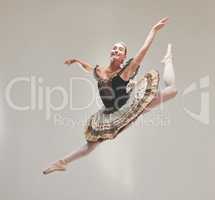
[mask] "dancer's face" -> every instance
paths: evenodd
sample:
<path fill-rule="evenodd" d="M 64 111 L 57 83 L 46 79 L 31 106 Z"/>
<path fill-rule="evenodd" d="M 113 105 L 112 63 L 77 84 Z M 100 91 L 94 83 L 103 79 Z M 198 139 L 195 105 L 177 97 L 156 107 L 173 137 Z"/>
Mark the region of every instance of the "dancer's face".
<path fill-rule="evenodd" d="M 123 63 L 124 59 L 125 61 L 126 55 L 126 49 L 124 45 L 120 43 L 116 43 L 111 50 L 110 55 L 111 61 L 114 61 L 119 63 L 119 64 Z"/>

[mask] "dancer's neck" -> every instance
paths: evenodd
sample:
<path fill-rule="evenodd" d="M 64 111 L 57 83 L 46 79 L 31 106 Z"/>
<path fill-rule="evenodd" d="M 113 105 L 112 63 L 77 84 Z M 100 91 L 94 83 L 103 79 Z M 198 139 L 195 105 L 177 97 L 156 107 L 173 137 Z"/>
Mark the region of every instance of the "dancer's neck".
<path fill-rule="evenodd" d="M 111 62 L 107 68 L 107 72 L 111 72 L 109 73 L 117 71 L 121 69 L 121 64 L 116 62 Z"/>

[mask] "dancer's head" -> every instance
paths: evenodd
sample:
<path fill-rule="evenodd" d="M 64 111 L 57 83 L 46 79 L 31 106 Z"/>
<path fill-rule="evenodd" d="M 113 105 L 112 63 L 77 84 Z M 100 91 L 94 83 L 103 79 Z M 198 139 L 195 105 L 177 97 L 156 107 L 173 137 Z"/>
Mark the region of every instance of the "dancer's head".
<path fill-rule="evenodd" d="M 126 58 L 127 56 L 127 45 L 126 47 L 125 43 L 121 42 L 118 42 L 114 44 L 111 50 L 110 55 L 111 61 L 118 62 L 116 63 L 122 64 Z"/>

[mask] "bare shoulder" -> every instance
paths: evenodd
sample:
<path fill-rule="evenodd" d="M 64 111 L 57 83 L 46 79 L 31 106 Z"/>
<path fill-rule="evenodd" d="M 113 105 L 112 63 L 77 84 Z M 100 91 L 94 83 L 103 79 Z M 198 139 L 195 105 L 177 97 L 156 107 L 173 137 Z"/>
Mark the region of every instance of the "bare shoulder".
<path fill-rule="evenodd" d="M 96 71 L 101 72 L 103 69 L 103 67 L 99 65 L 96 65 L 95 69 L 96 67 Z"/>
<path fill-rule="evenodd" d="M 125 67 L 125 69 L 121 74 L 121 78 L 122 78 L 127 81 L 132 77 L 136 75 L 136 73 L 140 66 L 139 63 L 136 62 L 135 57 L 134 58 L 130 58 L 126 63 L 124 67 Z"/>
<path fill-rule="evenodd" d="M 99 65 L 96 65 L 95 70 L 96 75 L 100 78 L 104 78 L 105 76 L 105 68 Z"/>

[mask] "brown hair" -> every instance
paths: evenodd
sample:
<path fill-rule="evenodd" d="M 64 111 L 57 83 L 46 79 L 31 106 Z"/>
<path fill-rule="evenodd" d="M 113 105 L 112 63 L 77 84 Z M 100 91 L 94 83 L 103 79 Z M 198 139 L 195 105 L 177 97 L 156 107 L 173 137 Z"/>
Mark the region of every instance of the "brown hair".
<path fill-rule="evenodd" d="M 125 43 L 123 42 L 117 42 L 120 44 L 125 48 L 125 55 L 127 55 L 127 47 Z"/>

